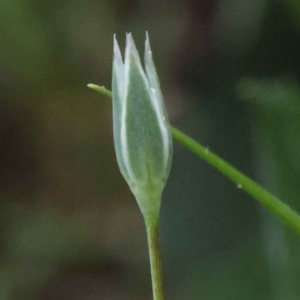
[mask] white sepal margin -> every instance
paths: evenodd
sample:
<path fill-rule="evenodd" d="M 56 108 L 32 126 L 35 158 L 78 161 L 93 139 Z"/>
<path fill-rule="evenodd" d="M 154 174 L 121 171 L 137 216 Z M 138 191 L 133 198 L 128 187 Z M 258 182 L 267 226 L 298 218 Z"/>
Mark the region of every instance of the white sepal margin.
<path fill-rule="evenodd" d="M 146 36 L 144 57 L 144 61 L 146 73 L 150 87 L 151 91 L 152 104 L 157 114 L 163 141 L 163 148 L 165 160 L 164 168 L 168 168 L 172 154 L 170 153 L 172 146 L 172 138 L 170 132 L 170 127 L 167 113 L 165 107 L 157 73 L 155 67 L 153 60 L 152 53 L 150 46 L 150 44 L 148 32 L 146 32 Z"/>
<path fill-rule="evenodd" d="M 114 135 L 116 153 L 121 172 L 137 198 L 150 199 L 146 194 L 153 194 L 160 195 L 165 184 L 169 174 L 172 156 L 172 140 L 169 122 L 162 95 L 158 78 L 152 56 L 148 34 L 146 36 L 144 59 L 144 69 L 131 34 L 129 32 L 126 36 L 125 58 L 124 62 L 116 39 L 114 35 L 113 83 L 112 88 L 113 101 Z M 147 211 L 149 205 L 159 207 L 160 201 L 152 204 L 145 200 L 138 201 L 142 211 Z"/>

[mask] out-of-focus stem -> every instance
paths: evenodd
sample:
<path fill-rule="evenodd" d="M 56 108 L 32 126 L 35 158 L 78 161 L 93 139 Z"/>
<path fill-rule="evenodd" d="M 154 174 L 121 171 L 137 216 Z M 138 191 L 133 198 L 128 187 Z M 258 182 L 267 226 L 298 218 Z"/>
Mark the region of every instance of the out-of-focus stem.
<path fill-rule="evenodd" d="M 145 221 L 146 225 L 148 244 L 150 260 L 151 274 L 152 281 L 153 297 L 154 300 L 164 300 L 163 289 L 162 269 L 161 262 L 160 253 L 159 230 L 158 225 L 158 221 Z"/>

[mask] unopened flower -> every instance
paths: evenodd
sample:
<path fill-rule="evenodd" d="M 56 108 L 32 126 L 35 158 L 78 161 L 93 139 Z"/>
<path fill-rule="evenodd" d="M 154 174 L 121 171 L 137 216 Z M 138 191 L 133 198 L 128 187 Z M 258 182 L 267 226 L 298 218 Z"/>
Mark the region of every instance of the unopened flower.
<path fill-rule="evenodd" d="M 160 87 L 151 52 L 148 35 L 146 35 L 144 62 L 145 69 L 143 68 L 131 34 L 127 34 L 126 41 L 125 56 L 124 63 L 115 37 L 114 42 L 113 79 L 112 84 L 114 141 L 117 159 L 121 172 L 136 198 L 140 208 L 145 218 L 157 217 L 159 212 L 161 196 L 164 187 L 169 174 L 172 156 L 172 141 L 169 123 Z"/>

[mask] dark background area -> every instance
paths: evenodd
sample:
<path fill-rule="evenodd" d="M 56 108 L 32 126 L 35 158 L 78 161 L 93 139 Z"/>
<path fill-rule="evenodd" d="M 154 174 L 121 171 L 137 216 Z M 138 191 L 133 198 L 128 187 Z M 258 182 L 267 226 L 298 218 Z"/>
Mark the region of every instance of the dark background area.
<path fill-rule="evenodd" d="M 124 49 L 125 32 L 132 32 L 141 54 L 143 50 L 145 33 L 148 29 L 156 64 L 171 123 L 193 137 L 263 185 L 300 212 L 300 62 L 300 1 L 240 0 L 137 1 L 77 0 L 1 0 L 0 5 L 0 251 L 0 300 L 63 300 L 102 300 L 152 299 L 145 231 L 142 218 L 137 205 L 118 169 L 113 146 L 111 101 L 85 87 L 90 82 L 111 88 L 112 38 L 116 32 L 120 45 Z M 300 298 L 300 240 L 242 190 L 196 156 L 175 142 L 173 166 L 163 198 L 161 214 L 161 237 L 166 299 L 294 300 Z"/>

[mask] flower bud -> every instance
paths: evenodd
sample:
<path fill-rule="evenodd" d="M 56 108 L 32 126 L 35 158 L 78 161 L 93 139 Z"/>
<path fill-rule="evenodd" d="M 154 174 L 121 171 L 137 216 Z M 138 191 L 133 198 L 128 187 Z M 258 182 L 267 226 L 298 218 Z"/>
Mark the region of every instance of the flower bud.
<path fill-rule="evenodd" d="M 122 174 L 136 198 L 140 208 L 145 218 L 152 216 L 158 217 L 162 192 L 169 174 L 172 156 L 172 140 L 170 127 L 157 75 L 152 57 L 149 41 L 148 34 L 146 36 L 144 63 L 145 69 L 143 68 L 131 34 L 127 34 L 126 40 L 125 57 L 124 64 L 116 38 L 114 38 L 114 49 L 113 72 L 112 88 L 113 108 L 113 124 L 115 149 L 118 163 Z"/>

